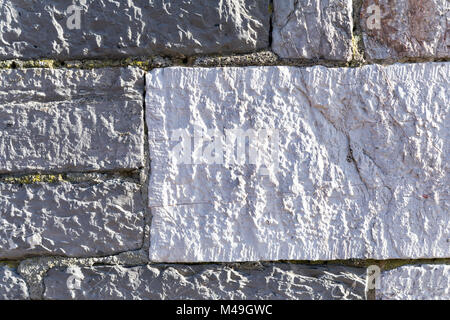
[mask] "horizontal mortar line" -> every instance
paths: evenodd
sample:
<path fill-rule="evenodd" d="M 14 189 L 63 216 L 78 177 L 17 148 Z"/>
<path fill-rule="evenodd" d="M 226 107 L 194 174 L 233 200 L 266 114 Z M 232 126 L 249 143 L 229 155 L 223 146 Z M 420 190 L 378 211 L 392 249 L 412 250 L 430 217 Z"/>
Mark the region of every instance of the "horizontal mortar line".
<path fill-rule="evenodd" d="M 218 263 L 223 264 L 238 264 L 261 263 L 275 263 L 298 264 L 345 264 L 347 263 L 356 265 L 360 263 L 376 264 L 389 263 L 389 262 L 394 263 L 394 262 L 406 264 L 413 263 L 422 263 L 445 264 L 450 263 L 450 257 L 443 258 L 410 258 L 412 259 L 404 258 L 379 260 L 367 258 L 367 259 L 356 258 L 354 259 L 350 258 L 341 260 L 342 259 L 328 260 L 288 260 L 284 259 L 276 260 L 263 260 L 229 261 L 221 261 L 191 262 L 164 262 L 148 260 L 150 264 L 214 264 Z"/>
<path fill-rule="evenodd" d="M 70 260 L 80 261 L 92 259 L 102 260 L 109 259 L 121 259 L 123 260 L 127 258 L 121 258 L 121 255 L 128 254 L 134 254 L 132 253 L 138 254 L 143 251 L 142 246 L 135 249 L 123 250 L 118 250 L 117 252 L 107 255 L 90 256 L 82 257 L 79 256 L 75 257 L 60 255 L 51 254 L 51 253 L 47 254 L 33 255 L 15 259 L 9 258 L 3 259 L 5 260 L 0 259 L 0 265 L 3 263 L 20 263 L 24 261 L 28 261 L 33 260 L 41 264 L 40 258 L 41 259 Z M 148 258 L 144 260 L 149 262 L 150 260 Z M 126 261 L 123 265 L 127 265 Z M 133 260 L 134 256 L 130 259 Z M 99 263 L 105 263 L 100 261 Z"/>
<path fill-rule="evenodd" d="M 125 257 L 122 262 L 117 264 L 113 262 L 109 263 L 100 261 L 96 262 L 92 267 L 97 266 L 109 266 L 114 265 L 121 266 L 174 265 L 190 265 L 194 266 L 203 265 L 230 265 L 247 266 L 250 264 L 288 264 L 315 266 L 343 266 L 359 268 L 365 268 L 372 265 L 387 265 L 385 270 L 395 269 L 396 268 L 407 265 L 417 265 L 422 264 L 445 265 L 450 264 L 450 258 L 413 259 L 391 259 L 383 260 L 361 259 L 337 260 L 265 260 L 261 261 L 257 260 L 253 261 L 227 261 L 187 262 L 177 261 L 179 262 L 161 261 L 150 261 L 142 263 L 137 263 L 131 258 L 128 264 Z M 111 255 L 113 256 L 85 257 L 79 257 L 49 256 L 39 256 L 28 258 L 21 260 L 10 260 L 0 261 L 0 265 L 13 264 L 19 264 L 24 261 L 41 258 L 52 258 L 62 260 L 75 260 L 75 262 L 82 262 L 87 259 L 99 259 L 99 260 L 117 257 L 117 255 Z M 74 265 L 75 263 L 70 264 Z M 127 251 L 131 252 L 135 251 Z"/>
<path fill-rule="evenodd" d="M 144 169 L 142 166 L 137 168 L 129 169 L 119 169 L 103 170 L 69 171 L 38 170 L 27 171 L 13 172 L 6 172 L 0 173 L 0 178 L 16 177 L 20 177 L 38 175 L 57 175 L 62 174 L 60 175 L 69 174 L 124 174 L 133 173 L 140 170 Z"/>
<path fill-rule="evenodd" d="M 88 182 L 102 181 L 102 179 L 108 180 L 117 179 L 129 179 L 134 181 L 138 184 L 140 184 L 139 179 L 140 170 L 134 170 L 129 172 L 119 172 L 115 171 L 111 172 L 75 172 L 53 173 L 36 173 L 15 175 L 11 174 L 0 175 L 0 183 L 9 184 L 37 184 L 35 183 L 52 184 L 65 182 L 69 183 Z M 29 178 L 31 179 L 36 178 L 43 179 L 43 181 L 38 181 L 30 180 L 30 182 L 25 181 L 23 182 L 19 181 L 22 179 L 26 179 Z M 66 175 L 70 175 L 73 174 L 79 176 L 73 177 L 65 177 Z M 88 175 L 98 175 L 101 177 L 91 177 Z M 80 179 L 80 181 L 76 181 L 76 179 Z"/>
<path fill-rule="evenodd" d="M 276 62 L 258 63 L 241 63 L 237 62 L 227 63 L 222 63 L 219 61 L 208 62 L 203 65 L 195 65 L 174 63 L 173 65 L 163 66 L 159 66 L 150 64 L 149 67 L 138 66 L 131 63 L 126 63 L 119 65 L 114 63 L 121 63 L 121 60 L 114 60 L 108 63 L 102 63 L 102 60 L 95 60 L 99 65 L 92 66 L 83 64 L 88 62 L 81 62 L 81 66 L 66 66 L 60 64 L 70 62 L 70 60 L 60 61 L 54 59 L 56 66 L 48 65 L 37 66 L 35 65 L 10 67 L 12 66 L 1 66 L 2 63 L 17 63 L 17 60 L 0 60 L 0 70 L 21 70 L 37 68 L 38 69 L 56 69 L 79 70 L 92 70 L 106 68 L 120 68 L 133 67 L 142 69 L 145 71 L 150 71 L 154 69 L 161 69 L 173 67 L 206 68 L 225 68 L 240 67 L 242 68 L 255 66 L 266 67 L 272 66 L 277 67 L 285 66 L 288 67 L 304 67 L 323 66 L 329 68 L 359 68 L 372 65 L 381 65 L 386 66 L 396 64 L 410 64 L 450 62 L 450 58 L 431 58 L 429 59 L 406 59 L 392 60 L 388 59 L 384 60 L 368 61 L 358 63 L 354 66 L 350 65 L 352 61 L 347 62 L 343 61 L 307 61 L 291 59 L 281 60 Z M 234 57 L 225 56 L 221 57 L 211 57 L 211 59 L 229 58 L 231 59 Z M 39 62 L 39 60 L 35 61 L 31 60 L 25 60 L 21 63 Z"/>
<path fill-rule="evenodd" d="M 410 259 L 406 258 L 402 259 L 384 259 L 386 260 L 367 259 L 321 260 L 261 260 L 235 261 L 219 261 L 197 262 L 170 262 L 150 261 L 141 265 L 156 264 L 188 264 L 193 265 L 216 264 L 241 264 L 264 263 L 275 263 L 298 264 L 310 264 L 314 265 L 325 264 L 344 264 L 348 263 L 351 264 L 366 263 L 377 264 L 393 262 L 406 264 L 415 263 L 450 264 L 450 256 L 445 258 L 424 258 Z M 138 253 L 141 249 L 126 251 L 121 251 L 112 255 L 100 256 L 74 257 L 69 257 L 58 255 L 45 255 L 35 256 L 19 260 L 12 260 L 10 259 L 0 260 L 0 264 L 16 263 L 22 261 L 39 259 L 40 258 L 50 258 L 66 260 L 70 260 L 101 259 L 116 258 L 125 253 Z"/>

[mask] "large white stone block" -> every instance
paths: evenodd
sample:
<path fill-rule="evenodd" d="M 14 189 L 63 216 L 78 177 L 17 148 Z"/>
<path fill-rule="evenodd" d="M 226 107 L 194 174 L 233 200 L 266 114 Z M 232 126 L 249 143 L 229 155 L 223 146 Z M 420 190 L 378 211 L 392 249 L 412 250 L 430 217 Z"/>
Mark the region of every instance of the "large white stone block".
<path fill-rule="evenodd" d="M 147 93 L 146 102 L 151 164 L 149 187 L 149 201 L 152 213 L 150 260 L 162 262 L 238 261 L 271 260 L 326 260 L 360 258 L 386 259 L 450 257 L 449 234 L 449 142 L 450 137 L 448 75 L 450 71 L 450 63 L 427 63 L 423 64 L 400 64 L 386 67 L 374 65 L 356 69 L 315 67 L 183 68 L 178 67 L 154 70 L 147 75 Z M 246 143 L 247 160 L 237 164 L 232 162 L 232 152 L 244 154 L 229 137 L 238 129 L 262 132 L 263 128 L 278 130 L 269 133 L 266 145 L 267 153 L 251 161 L 251 150 L 265 150 L 263 142 L 252 138 Z M 205 136 L 216 137 L 216 155 L 221 155 L 219 147 L 222 143 L 223 155 L 219 160 L 208 157 L 212 143 L 198 141 L 202 129 Z M 192 151 L 184 158 L 176 157 L 182 145 Z M 197 140 L 185 137 L 197 134 Z"/>

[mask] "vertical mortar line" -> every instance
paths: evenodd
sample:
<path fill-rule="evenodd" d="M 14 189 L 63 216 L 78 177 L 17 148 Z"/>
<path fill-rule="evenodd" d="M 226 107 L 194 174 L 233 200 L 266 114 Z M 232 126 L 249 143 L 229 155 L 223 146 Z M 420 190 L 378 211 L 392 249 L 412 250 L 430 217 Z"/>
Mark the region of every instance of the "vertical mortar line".
<path fill-rule="evenodd" d="M 361 12 L 362 5 L 364 0 L 352 0 L 352 24 L 353 22 L 352 31 L 353 35 L 352 37 L 357 39 L 356 46 L 357 53 L 361 56 L 362 60 L 365 61 L 365 52 L 364 43 L 363 39 L 361 26 L 360 22 Z M 352 59 L 355 59 L 354 55 Z"/>
<path fill-rule="evenodd" d="M 141 170 L 141 190 L 145 208 L 144 223 L 143 241 L 143 245 L 141 249 L 147 258 L 146 260 L 149 261 L 150 235 L 150 231 L 152 219 L 152 215 L 151 210 L 149 206 L 149 196 L 148 191 L 149 187 L 148 185 L 150 177 L 150 161 L 148 132 L 148 128 L 146 120 L 147 116 L 146 102 L 147 72 L 152 70 L 145 70 L 144 74 L 143 103 L 143 112 L 144 134 L 144 166 Z"/>
<path fill-rule="evenodd" d="M 273 40 L 272 36 L 273 32 L 273 28 L 274 10 L 275 12 L 274 4 L 274 0 L 270 0 L 269 3 L 269 9 L 271 10 L 270 14 L 269 25 L 269 43 L 268 50 L 271 51 L 272 51 L 272 44 Z"/>

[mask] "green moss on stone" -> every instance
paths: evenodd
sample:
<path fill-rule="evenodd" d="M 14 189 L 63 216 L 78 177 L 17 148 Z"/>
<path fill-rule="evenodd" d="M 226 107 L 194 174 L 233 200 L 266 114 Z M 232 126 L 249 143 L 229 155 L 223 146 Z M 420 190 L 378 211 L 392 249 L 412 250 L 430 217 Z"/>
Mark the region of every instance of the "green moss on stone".
<path fill-rule="evenodd" d="M 152 66 L 151 60 L 138 60 L 130 58 L 119 60 L 92 60 L 74 61 L 70 61 L 66 62 L 64 66 L 67 68 L 88 69 L 92 69 L 112 67 L 127 67 L 131 66 L 140 68 L 146 71 L 150 70 Z"/>
<path fill-rule="evenodd" d="M 56 68 L 60 66 L 60 63 L 54 60 L 48 59 L 42 59 L 40 60 L 24 61 L 20 63 L 20 67 L 25 68 Z"/>
<path fill-rule="evenodd" d="M 352 60 L 346 65 L 349 67 L 360 67 L 364 65 L 365 64 L 364 57 L 364 53 L 362 49 L 362 41 L 361 37 L 357 35 L 353 35 L 352 38 Z"/>
<path fill-rule="evenodd" d="M 0 181 L 11 184 L 23 184 L 44 183 L 55 183 L 64 181 L 62 174 L 55 175 L 43 174 L 35 174 L 31 175 L 27 175 L 18 177 L 9 177 L 1 178 Z"/>
<path fill-rule="evenodd" d="M 83 60 L 65 61 L 65 62 L 52 59 L 25 60 L 27 61 L 14 60 L 0 61 L 0 69 L 12 69 L 17 68 L 21 69 L 30 68 L 63 68 L 86 69 L 91 69 L 113 67 L 126 67 L 131 66 L 140 68 L 146 71 L 150 70 L 152 67 L 152 59 L 143 59 L 125 58 L 127 59 L 111 60 Z"/>
<path fill-rule="evenodd" d="M 295 264 L 316 265 L 338 265 L 352 267 L 366 268 L 372 265 L 377 265 L 383 270 L 389 270 L 397 268 L 406 265 L 431 264 L 450 264 L 450 258 L 437 258 L 433 259 L 393 259 L 385 260 L 363 259 L 336 260 L 328 260 L 330 261 L 320 260 L 313 261 L 305 260 L 301 260 L 293 261 L 289 260 L 283 262 Z"/>
<path fill-rule="evenodd" d="M 10 69 L 12 64 L 12 61 L 0 61 L 0 68 L 3 69 Z"/>

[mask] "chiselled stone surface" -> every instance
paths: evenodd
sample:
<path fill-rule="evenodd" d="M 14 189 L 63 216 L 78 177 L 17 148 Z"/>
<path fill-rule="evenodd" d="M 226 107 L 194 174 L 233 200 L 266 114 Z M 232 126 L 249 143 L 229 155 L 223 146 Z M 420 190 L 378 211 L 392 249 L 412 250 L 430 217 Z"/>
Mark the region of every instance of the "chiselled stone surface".
<path fill-rule="evenodd" d="M 412 265 L 402 267 L 388 271 L 382 272 L 380 279 L 380 288 L 377 292 L 377 299 L 382 300 L 450 300 L 450 265 Z"/>
<path fill-rule="evenodd" d="M 144 86 L 143 71 L 135 68 L 118 68 L 114 69 L 79 70 L 47 69 L 0 70 L 0 173 L 21 172 L 43 170 L 56 172 L 105 170 L 135 169 L 143 166 L 143 148 L 144 134 L 143 111 L 143 92 Z"/>
<path fill-rule="evenodd" d="M 216 68 L 171 68 L 154 70 L 147 75 L 147 119 L 149 131 L 151 170 L 149 185 L 149 202 L 153 213 L 150 254 L 151 261 L 167 262 L 289 260 L 327 260 L 357 258 L 373 258 L 377 259 L 450 257 L 449 236 L 449 144 L 450 136 L 448 76 L 450 63 L 424 63 L 386 66 L 372 65 L 356 69 L 315 67 L 307 68 L 280 67 Z M 234 154 L 245 154 L 232 139 L 236 128 L 251 129 L 264 134 L 263 128 L 278 130 L 278 141 L 275 132 L 267 132 L 266 143 L 253 139 L 246 148 L 248 153 L 256 148 L 259 154 L 251 163 L 248 155 L 243 163 Z M 181 151 L 183 146 L 191 151 L 187 158 Z M 218 159 L 211 159 L 210 154 L 219 155 Z"/>
<path fill-rule="evenodd" d="M 273 40 L 272 47 L 275 52 L 282 58 L 296 58 L 338 60 L 349 61 L 352 57 L 352 0 L 274 0 Z"/>
<path fill-rule="evenodd" d="M 450 58 L 450 2 L 445 0 L 365 0 L 361 9 L 361 25 L 365 47 L 366 57 L 373 60 L 380 59 L 423 58 Z"/>
<path fill-rule="evenodd" d="M 269 42 L 270 15 L 269 0 L 153 0 L 111 1 L 83 0 L 79 1 L 63 0 L 54 2 L 42 1 L 26 1 L 0 0 L 0 55 L 1 59 L 22 58 L 52 58 L 65 59 L 143 56 L 158 54 L 175 56 L 199 54 L 245 52 L 266 48 Z"/>
<path fill-rule="evenodd" d="M 0 259 L 14 259 L 39 255 L 56 255 L 74 257 L 102 256 L 140 248 L 142 244 L 144 225 L 144 206 L 139 185 L 129 181 L 115 178 L 107 181 L 94 183 L 90 182 L 74 183 L 63 182 L 59 183 L 38 183 L 26 185 L 5 183 L 0 183 Z"/>
<path fill-rule="evenodd" d="M 0 266 L 0 300 L 23 300 L 28 299 L 28 292 L 26 284 L 24 280 L 16 273 L 11 269 L 7 267 Z"/>
<path fill-rule="evenodd" d="M 219 299 L 299 299 L 303 300 L 334 299 L 364 299 L 364 269 L 337 267 L 320 267 L 284 264 L 264 264 L 249 268 L 212 265 L 150 265 L 127 268 L 119 266 L 78 267 L 58 268 L 50 270 L 44 280 L 46 290 L 43 297 L 47 299 L 161 299 L 173 300 L 184 299 L 214 300 Z"/>

